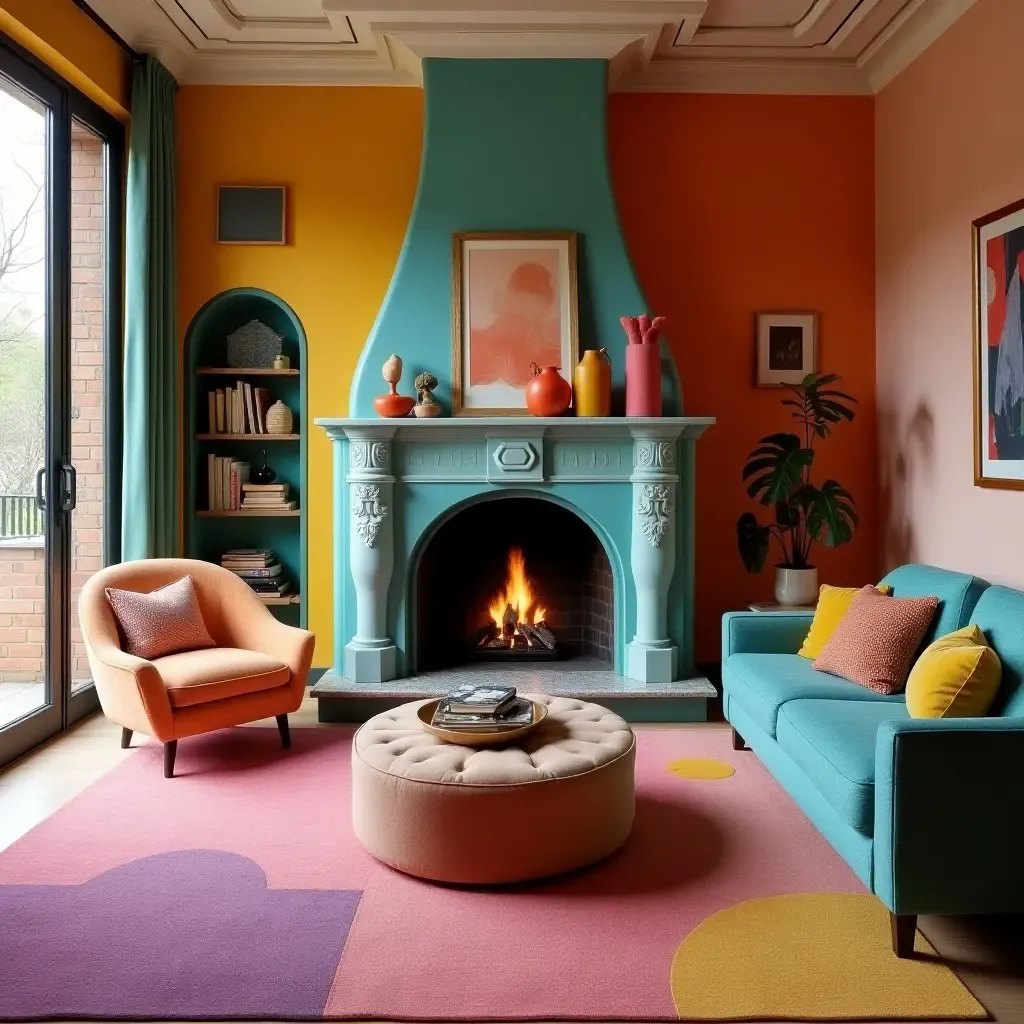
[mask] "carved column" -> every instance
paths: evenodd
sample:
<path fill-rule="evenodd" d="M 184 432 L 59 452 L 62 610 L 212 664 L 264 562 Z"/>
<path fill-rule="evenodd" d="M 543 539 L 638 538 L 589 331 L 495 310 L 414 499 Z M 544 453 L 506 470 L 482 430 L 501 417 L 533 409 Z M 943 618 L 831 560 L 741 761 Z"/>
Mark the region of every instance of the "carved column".
<path fill-rule="evenodd" d="M 670 428 L 631 428 L 634 441 L 634 467 L 631 477 L 633 496 L 631 547 L 632 572 L 635 586 L 637 615 L 635 634 L 627 649 L 626 674 L 630 678 L 645 682 L 666 683 L 676 679 L 677 649 L 668 637 L 667 610 L 668 593 L 675 567 L 676 531 L 679 482 L 675 433 Z"/>
<path fill-rule="evenodd" d="M 355 589 L 356 603 L 356 633 L 346 644 L 344 655 L 344 675 L 355 682 L 382 682 L 395 677 L 396 645 L 387 632 L 387 598 L 394 566 L 394 477 L 391 473 L 391 439 L 376 432 L 359 433 L 349 430 L 348 501 L 348 562 Z"/>

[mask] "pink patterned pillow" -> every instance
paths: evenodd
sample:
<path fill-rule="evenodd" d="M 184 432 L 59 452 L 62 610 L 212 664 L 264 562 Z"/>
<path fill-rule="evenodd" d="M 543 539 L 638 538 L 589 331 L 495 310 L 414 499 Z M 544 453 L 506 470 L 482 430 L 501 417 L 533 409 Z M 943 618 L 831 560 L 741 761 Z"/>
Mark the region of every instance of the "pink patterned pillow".
<path fill-rule="evenodd" d="M 124 636 L 126 653 L 149 660 L 174 652 L 192 650 L 216 646 L 203 621 L 192 578 L 187 576 L 149 593 L 107 588 L 105 593 Z"/>
<path fill-rule="evenodd" d="M 814 669 L 837 675 L 886 695 L 897 693 L 903 689 L 913 660 L 934 615 L 938 602 L 937 597 L 901 598 L 886 596 L 871 586 L 866 586 L 858 593 L 813 665 Z"/>

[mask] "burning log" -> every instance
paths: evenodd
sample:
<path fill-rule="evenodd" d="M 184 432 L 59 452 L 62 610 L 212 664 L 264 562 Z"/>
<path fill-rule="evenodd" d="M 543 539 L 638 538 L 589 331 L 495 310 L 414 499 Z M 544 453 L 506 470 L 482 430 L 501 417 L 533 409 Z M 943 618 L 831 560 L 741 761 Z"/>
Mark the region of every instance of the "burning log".
<path fill-rule="evenodd" d="M 553 650 L 555 646 L 555 638 L 553 633 L 542 624 L 529 624 L 521 623 L 519 626 L 520 633 L 533 645 L 540 646 L 548 650 Z"/>
<path fill-rule="evenodd" d="M 473 635 L 472 646 L 479 648 L 487 647 L 499 638 L 500 634 L 499 626 L 491 620 L 486 625 L 482 627 Z"/>
<path fill-rule="evenodd" d="M 517 614 L 515 609 L 509 604 L 507 604 L 503 616 L 503 620 L 502 637 L 509 642 L 516 632 L 517 622 Z"/>

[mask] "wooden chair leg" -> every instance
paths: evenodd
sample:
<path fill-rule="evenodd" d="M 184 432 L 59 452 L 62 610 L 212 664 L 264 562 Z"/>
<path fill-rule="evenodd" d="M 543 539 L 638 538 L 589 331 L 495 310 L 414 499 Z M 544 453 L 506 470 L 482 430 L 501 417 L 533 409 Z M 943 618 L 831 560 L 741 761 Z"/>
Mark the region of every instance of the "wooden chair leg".
<path fill-rule="evenodd" d="M 742 735 L 734 728 L 732 728 L 732 746 L 734 750 L 743 750 L 748 749 Z"/>
<path fill-rule="evenodd" d="M 918 915 L 897 915 L 890 912 L 891 936 L 893 951 L 898 958 L 911 958 L 914 954 L 914 946 L 918 919 Z"/>
<path fill-rule="evenodd" d="M 177 745 L 177 740 L 166 742 L 163 747 L 164 755 L 164 774 L 165 778 L 172 778 L 174 774 L 174 767 Z"/>
<path fill-rule="evenodd" d="M 120 745 L 122 749 L 128 749 L 130 746 L 133 733 L 133 730 L 123 727 L 122 729 Z"/>
<path fill-rule="evenodd" d="M 277 715 L 276 720 L 280 735 L 283 748 L 291 748 L 290 728 L 287 714 Z"/>

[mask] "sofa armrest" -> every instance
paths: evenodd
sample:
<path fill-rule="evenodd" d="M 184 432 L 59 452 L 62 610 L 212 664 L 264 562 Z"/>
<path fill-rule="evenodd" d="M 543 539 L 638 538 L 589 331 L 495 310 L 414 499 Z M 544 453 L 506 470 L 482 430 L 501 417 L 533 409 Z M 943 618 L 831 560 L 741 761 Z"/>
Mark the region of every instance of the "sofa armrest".
<path fill-rule="evenodd" d="M 789 612 L 731 612 L 723 615 L 722 626 L 722 657 L 723 663 L 731 654 L 744 653 L 776 653 L 797 654 L 813 620 L 813 612 Z"/>
<path fill-rule="evenodd" d="M 165 685 L 155 665 L 146 660 L 127 653 L 114 644 L 104 639 L 91 640 L 85 638 L 86 646 L 98 696 L 105 715 L 116 723 L 133 730 L 149 734 L 163 742 L 173 738 L 172 712 Z"/>
<path fill-rule="evenodd" d="M 1024 718 L 891 720 L 881 724 L 875 741 L 874 891 L 896 914 L 1024 912 L 1024 875 L 1019 864 L 1024 832 Z"/>

